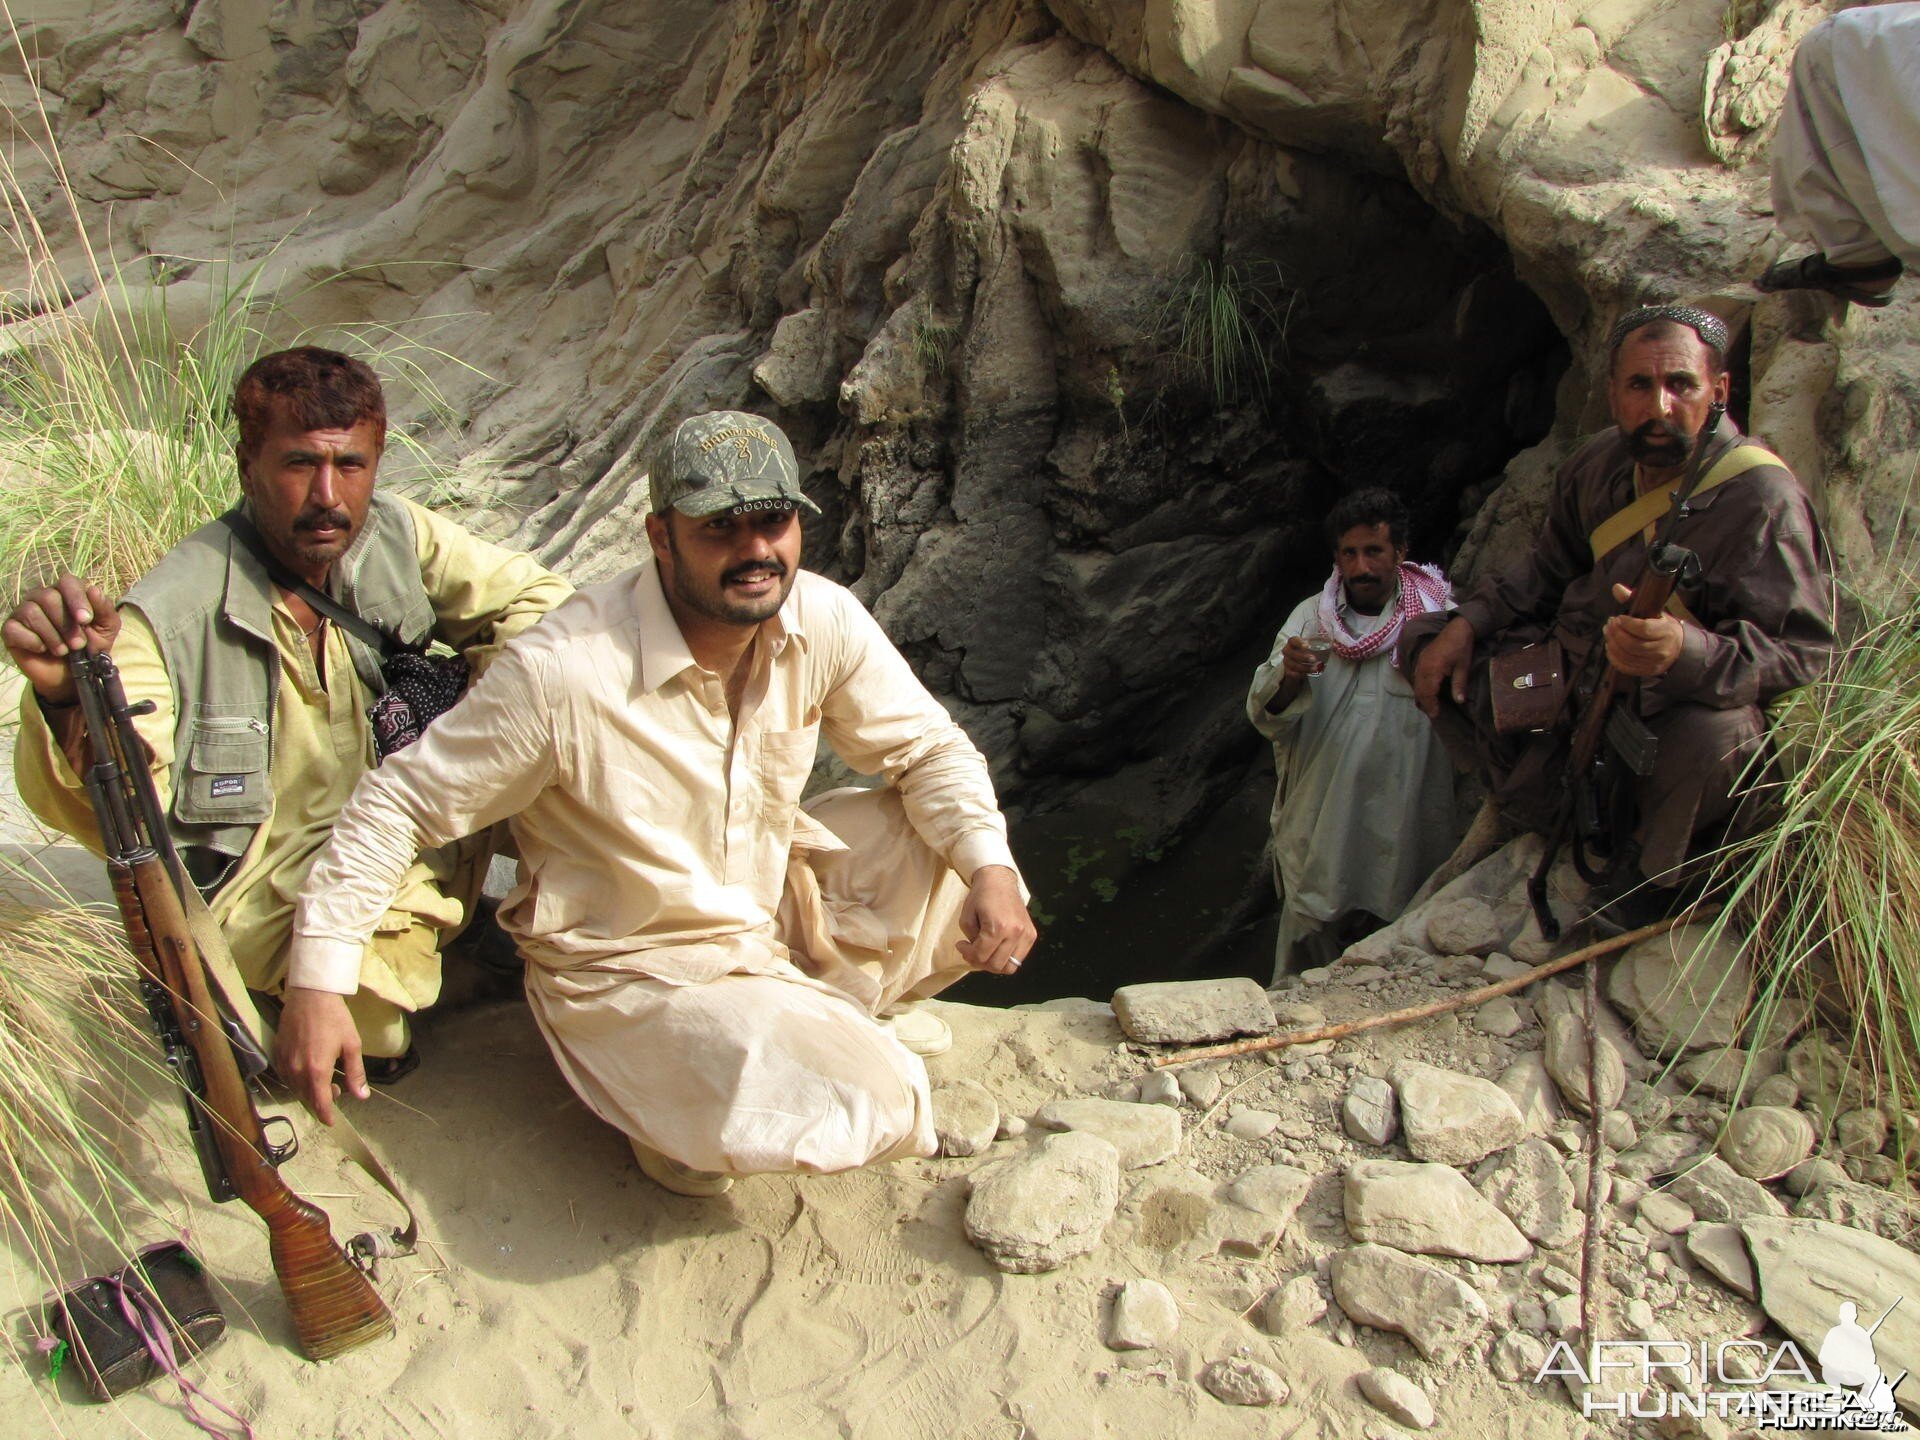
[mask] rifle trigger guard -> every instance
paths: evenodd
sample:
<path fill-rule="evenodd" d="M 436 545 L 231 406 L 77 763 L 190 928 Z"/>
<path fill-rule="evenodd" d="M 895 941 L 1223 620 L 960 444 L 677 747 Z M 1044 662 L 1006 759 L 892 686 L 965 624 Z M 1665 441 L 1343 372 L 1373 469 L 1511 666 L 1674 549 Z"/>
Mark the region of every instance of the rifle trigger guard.
<path fill-rule="evenodd" d="M 265 1157 L 269 1164 L 278 1167 L 296 1155 L 299 1150 L 298 1134 L 290 1118 L 283 1114 L 263 1117 L 261 1121 L 262 1137 Z M 286 1139 L 277 1143 L 266 1137 L 267 1128 L 276 1124 L 286 1127 Z"/>

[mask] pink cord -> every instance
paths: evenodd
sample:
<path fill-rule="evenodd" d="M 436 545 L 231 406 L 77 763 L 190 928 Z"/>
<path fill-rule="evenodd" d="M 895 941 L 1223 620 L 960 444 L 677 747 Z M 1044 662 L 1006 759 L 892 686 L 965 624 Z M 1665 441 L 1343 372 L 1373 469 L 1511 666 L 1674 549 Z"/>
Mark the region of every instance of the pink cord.
<path fill-rule="evenodd" d="M 222 1402 L 200 1390 L 185 1374 L 175 1354 L 164 1316 L 154 1301 L 127 1286 L 117 1277 L 108 1277 L 106 1282 L 114 1291 L 124 1316 L 144 1344 L 155 1363 L 179 1385 L 186 1417 L 205 1434 L 217 1440 L 233 1440 L 227 1433 L 200 1414 L 195 1404 L 196 1398 L 212 1405 L 236 1425 L 243 1440 L 255 1440 L 253 1428 L 242 1416 Z"/>

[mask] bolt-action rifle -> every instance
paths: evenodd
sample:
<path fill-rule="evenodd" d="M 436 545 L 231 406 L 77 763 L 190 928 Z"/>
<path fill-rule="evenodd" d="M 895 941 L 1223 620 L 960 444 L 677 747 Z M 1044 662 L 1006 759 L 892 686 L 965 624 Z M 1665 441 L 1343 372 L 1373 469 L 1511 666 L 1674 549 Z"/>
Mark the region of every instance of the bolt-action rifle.
<path fill-rule="evenodd" d="M 114 662 L 108 653 L 68 657 L 92 756 L 83 778 L 98 822 L 115 895 L 140 975 L 140 991 L 159 1037 L 166 1064 L 183 1087 L 189 1131 L 213 1200 L 243 1199 L 268 1225 L 273 1268 L 289 1305 L 300 1349 L 312 1360 L 326 1360 L 394 1331 L 393 1318 L 365 1275 L 334 1241 L 326 1213 L 290 1190 L 276 1169 L 297 1151 L 291 1123 L 282 1115 L 263 1122 L 247 1085 L 268 1067 L 266 1057 L 242 1024 L 223 1012 L 190 928 L 183 902 L 188 881 L 169 837 L 144 747 L 132 721 L 152 705 L 129 706 Z M 286 1125 L 287 1137 L 277 1144 L 267 1138 L 266 1123 Z"/>
<path fill-rule="evenodd" d="M 1588 882 L 1596 885 L 1638 859 L 1630 834 L 1631 820 L 1617 803 L 1629 795 L 1628 773 L 1642 777 L 1652 773 L 1658 742 L 1630 708 L 1615 703 L 1634 692 L 1637 682 L 1604 662 L 1604 642 L 1594 648 L 1604 665 L 1600 678 L 1574 724 L 1559 816 L 1528 886 L 1529 900 L 1543 939 L 1558 940 L 1562 928 L 1549 907 L 1547 876 L 1562 846 L 1570 844 L 1576 869 Z M 1694 444 L 1687 469 L 1651 545 L 1625 614 L 1636 619 L 1651 619 L 1664 612 L 1679 582 L 1699 575 L 1699 556 L 1672 541 L 1674 533 L 1703 475 L 1704 462 L 1725 411 L 1724 403 L 1712 405 Z"/>

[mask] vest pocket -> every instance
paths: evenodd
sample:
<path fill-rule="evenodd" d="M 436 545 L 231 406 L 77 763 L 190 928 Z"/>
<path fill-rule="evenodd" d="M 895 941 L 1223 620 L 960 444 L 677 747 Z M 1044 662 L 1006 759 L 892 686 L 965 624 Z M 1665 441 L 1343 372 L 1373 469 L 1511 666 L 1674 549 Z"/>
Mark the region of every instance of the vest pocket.
<path fill-rule="evenodd" d="M 269 745 L 264 721 L 244 716 L 210 716 L 194 719 L 175 810 L 176 818 L 189 823 L 264 823 L 272 812 L 268 781 Z"/>

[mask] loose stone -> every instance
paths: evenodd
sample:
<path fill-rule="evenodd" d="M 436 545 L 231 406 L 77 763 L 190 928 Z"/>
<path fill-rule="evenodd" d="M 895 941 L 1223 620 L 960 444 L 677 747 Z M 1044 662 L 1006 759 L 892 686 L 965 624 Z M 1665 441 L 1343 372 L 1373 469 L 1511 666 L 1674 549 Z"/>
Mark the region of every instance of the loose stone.
<path fill-rule="evenodd" d="M 1516 1058 L 1499 1077 L 1498 1085 L 1514 1101 L 1522 1116 L 1523 1134 L 1530 1137 L 1549 1134 L 1561 1120 L 1563 1112 L 1558 1093 L 1546 1068 L 1543 1051 L 1530 1051 Z"/>
<path fill-rule="evenodd" d="M 1879 1153 L 1887 1143 L 1889 1128 L 1886 1115 L 1879 1108 L 1858 1108 L 1840 1113 L 1835 1122 L 1835 1142 L 1844 1155 L 1862 1158 Z"/>
<path fill-rule="evenodd" d="M 1137 1042 L 1157 1044 L 1197 1044 L 1240 1036 L 1267 1034 L 1275 1029 L 1274 1011 L 1264 989 L 1250 978 L 1240 978 L 1150 983 L 1120 987 L 1112 997 L 1112 1010 L 1124 1033 Z"/>
<path fill-rule="evenodd" d="M 1658 1233 L 1677 1234 L 1687 1229 L 1695 1219 L 1693 1212 L 1684 1202 L 1661 1191 L 1649 1191 L 1639 1199 L 1636 1209 L 1638 1217 L 1644 1220 Z"/>
<path fill-rule="evenodd" d="M 1401 1122 L 1409 1149 L 1419 1159 L 1453 1165 L 1468 1165 L 1519 1140 L 1525 1124 L 1510 1095 L 1492 1082 L 1416 1062 L 1401 1062 L 1390 1076 L 1399 1097 Z"/>
<path fill-rule="evenodd" d="M 1413 1381 L 1393 1370 L 1382 1367 L 1361 1373 L 1357 1378 L 1358 1387 L 1370 1403 L 1393 1419 L 1417 1430 L 1427 1430 L 1434 1424 L 1435 1415 L 1431 1400 Z"/>
<path fill-rule="evenodd" d="M 1489 1357 L 1490 1367 L 1497 1378 L 1508 1382 L 1531 1381 L 1545 1364 L 1547 1348 L 1535 1335 L 1519 1330 L 1511 1330 L 1500 1336 L 1495 1342 Z M 1544 1330 L 1544 1312 L 1542 1312 L 1540 1329 Z"/>
<path fill-rule="evenodd" d="M 1269 1335 L 1282 1336 L 1296 1332 L 1315 1323 L 1326 1315 L 1327 1302 L 1320 1286 L 1312 1275 L 1301 1274 L 1294 1276 L 1273 1290 L 1264 1303 L 1261 1314 L 1262 1327 Z"/>
<path fill-rule="evenodd" d="M 1100 1136 L 1115 1148 L 1123 1168 L 1133 1169 L 1166 1161 L 1179 1152 L 1182 1120 L 1178 1111 L 1163 1106 L 1085 1097 L 1049 1101 L 1034 1115 L 1034 1122 L 1046 1129 L 1076 1131 Z"/>
<path fill-rule="evenodd" d="M 1330 1269 L 1335 1299 L 1351 1321 L 1405 1335 L 1426 1359 L 1450 1357 L 1482 1331 L 1489 1317 L 1485 1301 L 1474 1290 L 1443 1270 L 1388 1247 L 1368 1243 L 1332 1256 Z"/>
<path fill-rule="evenodd" d="M 1720 1222 L 1744 1219 L 1751 1216 L 1783 1216 L 1786 1208 L 1780 1200 L 1755 1180 L 1740 1175 L 1718 1157 L 1708 1157 L 1676 1174 L 1667 1187 L 1669 1192 L 1689 1205 L 1702 1220 Z"/>
<path fill-rule="evenodd" d="M 1430 951 L 1444 955 L 1470 954 L 1484 956 L 1500 948 L 1506 938 L 1497 914 L 1487 902 L 1473 897 L 1463 897 L 1435 907 L 1428 920 L 1426 937 Z"/>
<path fill-rule="evenodd" d="M 1733 1115 L 1719 1141 L 1719 1154 L 1733 1170 L 1750 1179 L 1761 1180 L 1779 1177 L 1809 1157 L 1816 1139 L 1812 1123 L 1801 1111 L 1755 1105 Z"/>
<path fill-rule="evenodd" d="M 1566 1104 L 1583 1115 L 1589 1109 L 1589 1044 L 1583 1017 L 1568 1012 L 1551 1015 L 1545 1023 L 1545 1063 Z M 1594 1085 L 1602 1112 L 1617 1107 L 1623 1095 L 1627 1077 L 1624 1061 L 1616 1047 L 1602 1035 L 1592 1048 L 1596 1057 Z"/>
<path fill-rule="evenodd" d="M 1183 1093 L 1178 1079 L 1167 1070 L 1157 1070 L 1141 1081 L 1140 1096 L 1141 1103 L 1163 1105 L 1177 1108 L 1182 1104 Z"/>
<path fill-rule="evenodd" d="M 1137 1278 L 1126 1281 L 1115 1296 L 1110 1319 L 1108 1347 L 1117 1350 L 1163 1349 L 1174 1338 L 1179 1326 L 1178 1306 L 1167 1286 L 1152 1279 Z"/>
<path fill-rule="evenodd" d="M 1273 1112 L 1249 1108 L 1236 1108 L 1231 1113 L 1222 1128 L 1229 1134 L 1241 1140 L 1255 1141 L 1266 1138 L 1279 1126 L 1281 1117 Z"/>
<path fill-rule="evenodd" d="M 1445 1165 L 1374 1160 L 1357 1162 L 1348 1169 L 1344 1185 L 1344 1212 L 1348 1230 L 1357 1240 L 1384 1244 L 1413 1253 L 1438 1254 L 1494 1262 L 1511 1262 L 1527 1258 L 1533 1251 L 1527 1239 L 1507 1216 L 1481 1196 L 1459 1172 Z"/>
<path fill-rule="evenodd" d="M 1751 971 L 1734 936 L 1710 937 L 1707 926 L 1687 925 L 1640 942 L 1627 950 L 1610 977 L 1607 996 L 1632 1020 L 1639 1039 L 1656 1053 L 1664 1056 L 1731 1045 L 1737 1041 L 1751 982 Z"/>
<path fill-rule="evenodd" d="M 1490 1161 L 1477 1178 L 1482 1193 L 1510 1218 L 1522 1234 L 1551 1250 L 1574 1242 L 1580 1235 L 1584 1220 L 1576 1203 L 1575 1188 L 1556 1150 L 1544 1140 L 1533 1139 L 1514 1147 L 1503 1160 Z"/>
<path fill-rule="evenodd" d="M 1392 1142 L 1399 1129 L 1394 1091 L 1386 1080 L 1366 1075 L 1356 1075 L 1342 1103 L 1342 1125 L 1347 1134 L 1360 1143 L 1383 1147 Z"/>
<path fill-rule="evenodd" d="M 973 1080 L 961 1080 L 936 1086 L 931 1092 L 935 1134 L 943 1155 L 964 1157 L 982 1154 L 990 1148 L 998 1133 L 1001 1118 L 996 1097 L 982 1085 Z"/>
<path fill-rule="evenodd" d="M 1499 997 L 1481 1006 L 1475 1014 L 1475 1024 L 1483 1032 L 1499 1038 L 1511 1037 L 1524 1027 L 1524 1022 L 1512 1000 L 1506 997 Z"/>
<path fill-rule="evenodd" d="M 1194 1106 L 1204 1108 L 1210 1106 L 1218 1099 L 1223 1085 L 1219 1069 L 1213 1065 L 1197 1065 L 1182 1068 L 1177 1075 L 1177 1082 L 1182 1092 Z"/>
<path fill-rule="evenodd" d="M 964 1219 L 965 1234 L 1000 1269 L 1015 1273 L 1037 1273 L 1053 1269 L 1096 1247 L 1119 1202 L 1119 1156 L 1112 1145 L 1094 1134 L 1073 1132 L 1048 1137 L 1027 1154 L 991 1166 L 974 1176 Z"/>
<path fill-rule="evenodd" d="M 1200 1373 L 1201 1384 L 1217 1399 L 1224 1403 L 1246 1406 L 1266 1406 L 1285 1402 L 1291 1392 L 1286 1383 L 1273 1369 L 1249 1359 L 1234 1357 L 1212 1362 Z"/>

